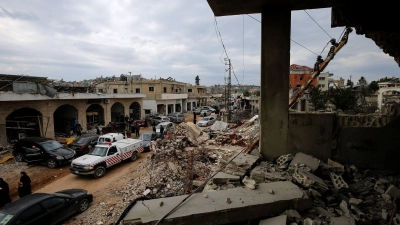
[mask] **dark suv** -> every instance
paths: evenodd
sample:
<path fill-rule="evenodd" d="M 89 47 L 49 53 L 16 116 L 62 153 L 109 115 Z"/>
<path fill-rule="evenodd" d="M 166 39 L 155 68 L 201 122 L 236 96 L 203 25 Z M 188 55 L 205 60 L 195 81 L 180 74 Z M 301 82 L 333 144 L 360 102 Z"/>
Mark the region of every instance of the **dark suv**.
<path fill-rule="evenodd" d="M 68 147 L 76 151 L 77 155 L 83 155 L 88 153 L 89 151 L 89 146 L 93 148 L 97 143 L 100 135 L 96 134 L 86 134 L 77 138 L 72 142 L 68 145 Z"/>
<path fill-rule="evenodd" d="M 17 162 L 27 161 L 30 164 L 42 163 L 46 164 L 49 168 L 54 168 L 59 165 L 64 164 L 70 163 L 77 153 L 73 150 L 65 147 L 58 142 L 52 139 L 43 137 L 28 137 L 19 140 L 13 147 L 13 154 Z"/>

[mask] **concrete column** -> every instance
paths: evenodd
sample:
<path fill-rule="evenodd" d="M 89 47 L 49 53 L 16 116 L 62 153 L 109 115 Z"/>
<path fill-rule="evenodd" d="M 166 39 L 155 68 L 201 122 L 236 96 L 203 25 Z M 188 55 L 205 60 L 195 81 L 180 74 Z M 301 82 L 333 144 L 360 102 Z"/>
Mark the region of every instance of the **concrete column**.
<path fill-rule="evenodd" d="M 87 126 L 86 110 L 85 105 L 81 104 L 80 107 L 77 108 L 77 123 L 81 124 L 82 127 L 84 131 L 88 129 Z"/>
<path fill-rule="evenodd" d="M 174 103 L 172 108 L 172 112 L 176 112 L 176 103 Z"/>
<path fill-rule="evenodd" d="M 260 144 L 261 153 L 268 161 L 288 152 L 287 146 L 288 126 L 288 107 L 289 89 L 290 45 L 291 15 L 291 11 L 289 7 L 285 6 L 276 6 L 268 8 L 264 8 L 262 12 L 262 32 L 261 55 L 261 92 L 260 101 L 262 102 L 260 110 L 261 133 Z"/>

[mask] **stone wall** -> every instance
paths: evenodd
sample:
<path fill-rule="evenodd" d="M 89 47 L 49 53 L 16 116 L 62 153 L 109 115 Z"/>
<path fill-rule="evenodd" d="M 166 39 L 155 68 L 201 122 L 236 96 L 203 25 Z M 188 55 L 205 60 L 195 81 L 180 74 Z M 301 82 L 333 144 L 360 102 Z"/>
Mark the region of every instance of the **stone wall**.
<path fill-rule="evenodd" d="M 312 155 L 322 160 L 326 160 L 331 157 L 331 151 L 333 131 L 334 131 L 333 127 L 335 119 L 335 115 L 332 113 L 290 113 L 289 116 L 288 148 L 288 152 L 294 154 L 298 152 L 301 152 Z"/>

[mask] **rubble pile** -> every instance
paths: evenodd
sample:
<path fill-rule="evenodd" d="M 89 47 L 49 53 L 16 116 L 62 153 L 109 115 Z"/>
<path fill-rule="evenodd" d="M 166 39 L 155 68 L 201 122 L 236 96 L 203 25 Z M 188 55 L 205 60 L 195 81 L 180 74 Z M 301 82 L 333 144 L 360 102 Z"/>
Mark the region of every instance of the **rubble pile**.
<path fill-rule="evenodd" d="M 301 212 L 286 212 L 288 224 L 339 224 L 343 225 L 360 224 L 375 224 L 373 225 L 387 224 L 390 218 L 395 205 L 395 201 L 400 195 L 400 177 L 396 174 L 380 173 L 367 170 L 362 172 L 353 166 L 342 165 L 331 160 L 325 163 L 309 155 L 300 152 L 294 156 L 290 154 L 281 156 L 274 162 L 261 161 L 258 159 L 251 160 L 248 154 L 241 154 L 225 168 L 224 172 L 231 175 L 225 176 L 225 180 L 222 184 L 211 180 L 203 191 L 216 190 L 223 190 L 243 186 L 248 188 L 257 190 L 257 186 L 262 183 L 268 183 L 282 181 L 290 181 L 298 185 L 314 203 L 311 209 Z M 220 167 L 225 166 L 227 162 L 220 160 Z M 237 178 L 231 176 L 236 174 Z M 240 185 L 237 181 L 239 177 Z"/>

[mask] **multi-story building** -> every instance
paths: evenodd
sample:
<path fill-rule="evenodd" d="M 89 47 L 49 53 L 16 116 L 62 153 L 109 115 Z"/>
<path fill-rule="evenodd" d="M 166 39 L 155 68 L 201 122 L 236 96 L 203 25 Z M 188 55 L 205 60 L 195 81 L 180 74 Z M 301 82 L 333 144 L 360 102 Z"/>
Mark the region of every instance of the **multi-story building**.
<path fill-rule="evenodd" d="M 130 111 L 131 116 L 141 118 L 144 114 L 148 114 L 153 112 L 157 112 L 162 114 L 166 114 L 174 112 L 182 112 L 191 111 L 196 107 L 202 104 L 205 104 L 207 97 L 206 88 L 205 86 L 193 85 L 186 83 L 176 81 L 172 78 L 162 79 L 146 79 L 140 76 L 134 75 L 130 76 L 123 76 L 119 81 L 107 81 L 97 85 L 96 88 L 99 93 L 127 93 L 144 94 L 142 110 Z"/>
<path fill-rule="evenodd" d="M 117 90 L 115 93 L 113 89 L 99 91 L 94 88 L 94 84 L 89 84 L 85 87 L 75 87 L 71 84 L 56 86 L 49 80 L 45 77 L 34 77 L 22 75 L 11 75 L 3 74 L 0 83 L 0 144 L 5 144 L 19 136 L 33 132 L 38 136 L 54 138 L 59 133 L 66 134 L 67 130 L 73 128 L 76 123 L 80 123 L 84 130 L 92 128 L 96 124 L 106 124 L 109 122 L 120 122 L 124 121 L 123 117 L 133 111 L 141 111 L 143 108 L 143 99 L 145 95 L 141 93 L 126 93 Z"/>
<path fill-rule="evenodd" d="M 318 77 L 318 85 L 321 91 L 327 91 L 329 89 L 330 77 L 334 76 L 333 75 L 333 73 L 325 72 L 321 73 L 320 74 Z"/>
<path fill-rule="evenodd" d="M 290 67 L 289 82 L 289 88 L 290 92 L 289 93 L 289 97 L 291 97 L 302 85 L 306 85 L 309 80 L 311 79 L 312 75 L 313 68 L 305 66 L 298 65 L 293 63 Z M 311 84 L 315 86 L 319 85 L 318 84 L 318 80 L 314 79 Z"/>

